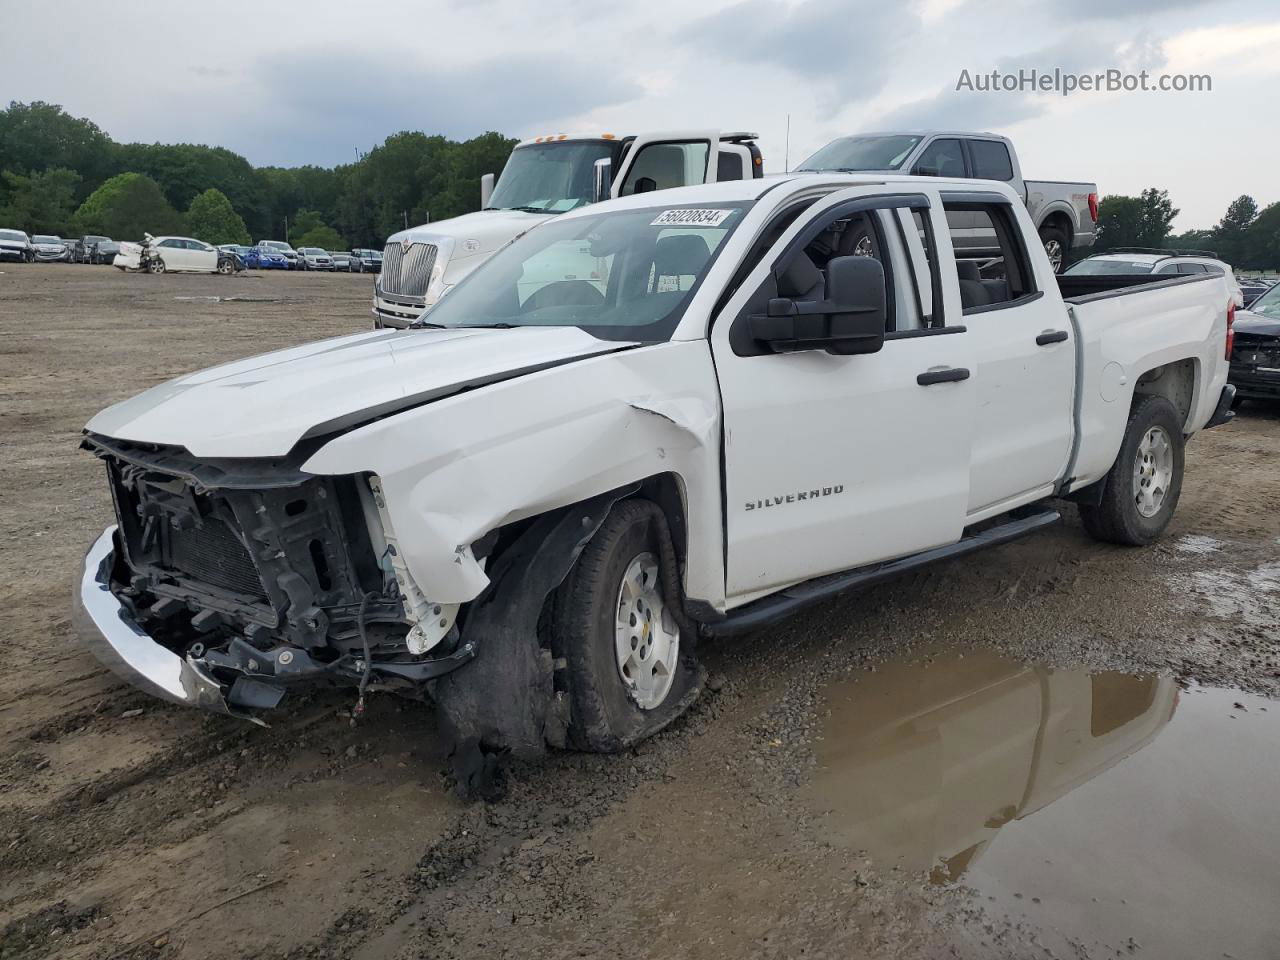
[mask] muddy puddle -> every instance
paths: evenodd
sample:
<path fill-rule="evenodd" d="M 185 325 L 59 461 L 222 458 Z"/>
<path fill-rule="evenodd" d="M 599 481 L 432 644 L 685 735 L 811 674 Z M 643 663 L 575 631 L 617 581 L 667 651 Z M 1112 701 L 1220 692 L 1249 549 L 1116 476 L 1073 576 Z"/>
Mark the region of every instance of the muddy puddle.
<path fill-rule="evenodd" d="M 924 873 L 935 883 L 962 883 L 988 911 L 1026 925 L 1054 955 L 1090 957 L 1137 954 L 1162 958 L 1280 958 L 1280 714 L 1280 703 L 1225 690 L 1198 688 L 1182 691 L 1173 679 L 1047 669 L 980 655 L 944 657 L 927 665 L 894 664 L 830 687 L 810 798 L 832 843 L 865 852 L 881 867 Z"/>

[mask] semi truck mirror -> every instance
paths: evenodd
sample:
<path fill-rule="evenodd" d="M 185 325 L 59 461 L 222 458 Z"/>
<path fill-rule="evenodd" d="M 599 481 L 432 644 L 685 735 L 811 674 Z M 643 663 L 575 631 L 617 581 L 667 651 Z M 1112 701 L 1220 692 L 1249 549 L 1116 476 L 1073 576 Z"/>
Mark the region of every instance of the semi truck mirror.
<path fill-rule="evenodd" d="M 612 179 L 612 162 L 610 158 L 602 158 L 595 161 L 593 171 L 594 178 L 593 185 L 593 202 L 599 202 L 609 199 L 611 195 Z"/>
<path fill-rule="evenodd" d="M 495 176 L 493 173 L 483 174 L 480 180 L 480 203 L 481 209 L 488 209 L 495 184 Z"/>

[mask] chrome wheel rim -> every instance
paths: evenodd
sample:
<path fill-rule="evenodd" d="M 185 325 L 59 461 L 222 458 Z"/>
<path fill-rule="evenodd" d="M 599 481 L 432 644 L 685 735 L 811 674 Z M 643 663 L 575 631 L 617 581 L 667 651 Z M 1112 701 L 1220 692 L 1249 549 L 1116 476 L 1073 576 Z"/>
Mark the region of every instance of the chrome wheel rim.
<path fill-rule="evenodd" d="M 651 710 L 662 704 L 672 688 L 679 655 L 679 629 L 664 602 L 659 587 L 659 568 L 657 558 L 647 551 L 633 558 L 623 575 L 617 596 L 615 630 L 615 649 L 619 676 L 640 709 Z"/>
<path fill-rule="evenodd" d="M 1174 455 L 1170 438 L 1164 427 L 1154 426 L 1147 431 L 1139 445 L 1134 464 L 1133 483 L 1133 494 L 1138 511 L 1143 517 L 1150 518 L 1158 513 L 1166 500 L 1173 475 Z"/>
<path fill-rule="evenodd" d="M 857 242 L 853 250 L 853 256 L 870 257 L 874 255 L 874 251 L 871 237 L 863 235 Z"/>
<path fill-rule="evenodd" d="M 1052 266 L 1056 273 L 1061 266 L 1063 261 L 1063 251 L 1060 242 L 1056 240 L 1049 240 L 1044 243 L 1045 251 Z"/>

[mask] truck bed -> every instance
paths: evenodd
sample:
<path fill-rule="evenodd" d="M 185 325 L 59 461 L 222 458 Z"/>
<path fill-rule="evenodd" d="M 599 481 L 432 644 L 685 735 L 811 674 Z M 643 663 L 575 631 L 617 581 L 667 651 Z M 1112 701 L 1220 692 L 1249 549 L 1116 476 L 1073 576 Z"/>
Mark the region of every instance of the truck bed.
<path fill-rule="evenodd" d="M 1069 303 L 1084 303 L 1112 296 L 1120 296 L 1135 292 L 1139 286 L 1174 286 L 1189 280 L 1202 279 L 1195 275 L 1119 274 L 1105 275 L 1077 275 L 1061 274 L 1056 277 L 1059 289 L 1064 299 Z"/>
<path fill-rule="evenodd" d="M 1192 364 L 1187 382 L 1209 375 L 1207 382 L 1187 397 L 1169 397 L 1186 411 L 1184 430 L 1187 436 L 1204 427 L 1211 418 L 1228 376 L 1223 359 L 1227 329 L 1227 308 L 1232 299 L 1224 276 L 1206 274 L 1157 278 L 1147 275 L 1056 277 L 1076 332 L 1081 371 L 1076 406 L 1078 448 L 1072 465 L 1070 489 L 1077 489 L 1101 478 L 1113 463 L 1125 428 L 1125 420 L 1115 415 L 1115 404 L 1127 404 L 1138 385 L 1132 381 L 1139 374 L 1169 365 Z"/>

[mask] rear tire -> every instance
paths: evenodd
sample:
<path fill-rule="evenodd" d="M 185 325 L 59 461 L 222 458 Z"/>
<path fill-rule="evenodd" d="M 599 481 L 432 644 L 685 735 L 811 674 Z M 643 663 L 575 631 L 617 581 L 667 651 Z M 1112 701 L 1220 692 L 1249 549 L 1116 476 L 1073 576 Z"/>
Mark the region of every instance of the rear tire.
<path fill-rule="evenodd" d="M 1137 546 L 1150 544 L 1162 536 L 1172 518 L 1181 492 L 1184 464 L 1184 442 L 1181 419 L 1175 407 L 1164 397 L 1145 395 L 1137 398 L 1131 411 L 1119 454 L 1103 482 L 1103 492 L 1099 504 L 1080 504 L 1080 515 L 1086 530 L 1093 538 L 1106 542 Z"/>
<path fill-rule="evenodd" d="M 618 752 L 659 731 L 683 713 L 699 692 L 705 675 L 693 651 L 694 635 L 679 625 L 688 621 L 676 613 L 681 598 L 662 586 L 677 579 L 660 558 L 673 559 L 661 510 L 647 500 L 627 500 L 616 505 L 584 550 L 552 600 L 553 650 L 566 661 L 571 711 L 569 742 L 574 748 L 595 752 Z"/>
<path fill-rule="evenodd" d="M 1061 273 L 1067 264 L 1070 242 L 1066 233 L 1059 228 L 1047 225 L 1041 227 L 1039 231 L 1040 238 L 1055 274 Z"/>

